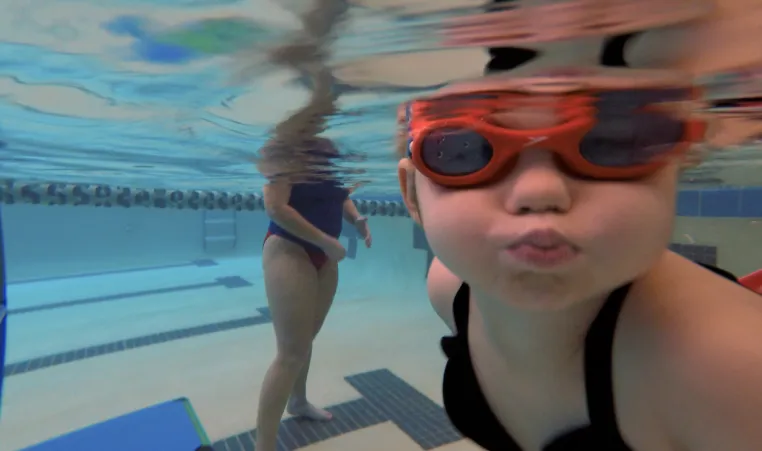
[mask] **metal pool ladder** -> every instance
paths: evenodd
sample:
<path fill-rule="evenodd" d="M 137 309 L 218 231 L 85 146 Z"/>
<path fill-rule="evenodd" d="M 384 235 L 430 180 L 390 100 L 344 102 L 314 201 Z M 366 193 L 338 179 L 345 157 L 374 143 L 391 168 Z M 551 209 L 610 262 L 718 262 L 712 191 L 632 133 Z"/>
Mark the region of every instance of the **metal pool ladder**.
<path fill-rule="evenodd" d="M 204 210 L 203 215 L 203 231 L 204 249 L 206 253 L 213 254 L 218 254 L 231 251 L 236 247 L 237 239 L 236 211 L 232 210 Z"/>

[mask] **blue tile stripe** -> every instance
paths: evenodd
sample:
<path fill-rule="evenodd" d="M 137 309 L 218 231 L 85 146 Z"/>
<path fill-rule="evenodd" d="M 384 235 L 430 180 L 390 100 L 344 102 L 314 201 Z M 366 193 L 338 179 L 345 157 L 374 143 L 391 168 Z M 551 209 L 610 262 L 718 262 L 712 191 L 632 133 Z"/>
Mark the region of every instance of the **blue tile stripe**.
<path fill-rule="evenodd" d="M 726 188 L 687 190 L 681 191 L 678 196 L 677 207 L 677 216 L 723 218 L 762 218 L 762 187 L 726 187 Z"/>
<path fill-rule="evenodd" d="M 217 277 L 214 281 L 208 282 L 175 286 L 154 289 L 117 293 L 113 294 L 73 300 L 46 303 L 34 306 L 19 308 L 8 308 L 7 315 L 17 315 L 64 308 L 107 302 L 126 300 L 150 296 L 196 290 L 217 287 L 222 287 L 230 289 L 241 288 L 253 286 L 253 284 L 239 276 L 229 276 L 225 277 Z"/>
<path fill-rule="evenodd" d="M 256 308 L 258 315 L 216 322 L 150 334 L 63 352 L 11 363 L 6 363 L 2 368 L 2 375 L 6 377 L 15 376 L 55 366 L 129 350 L 211 334 L 271 323 L 272 319 L 268 308 Z"/>
<path fill-rule="evenodd" d="M 171 264 L 133 268 L 128 268 L 93 272 L 40 278 L 26 279 L 12 282 L 8 282 L 8 285 L 16 285 L 61 280 L 109 275 L 123 274 L 158 270 L 179 268 L 186 267 L 203 267 L 218 266 L 217 262 L 211 259 L 200 259 L 185 263 Z"/>

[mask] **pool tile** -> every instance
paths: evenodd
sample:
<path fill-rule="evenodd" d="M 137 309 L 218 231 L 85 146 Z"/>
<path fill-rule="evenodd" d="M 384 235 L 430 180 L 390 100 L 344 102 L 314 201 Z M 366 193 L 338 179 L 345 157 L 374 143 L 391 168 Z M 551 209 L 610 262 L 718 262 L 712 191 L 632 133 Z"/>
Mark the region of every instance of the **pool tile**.
<path fill-rule="evenodd" d="M 670 250 L 679 254 L 688 259 L 701 263 L 717 266 L 717 247 L 715 246 L 673 243 L 669 246 Z"/>
<path fill-rule="evenodd" d="M 677 216 L 698 216 L 700 212 L 700 192 L 697 190 L 687 190 L 678 192 L 677 203 Z"/>
<path fill-rule="evenodd" d="M 750 187 L 742 189 L 741 194 L 741 201 L 740 216 L 747 217 L 762 218 L 762 187 Z"/>
<path fill-rule="evenodd" d="M 333 414 L 333 420 L 328 422 L 317 422 L 292 418 L 282 421 L 278 439 L 278 451 L 289 451 L 301 448 L 348 433 L 391 421 L 424 450 L 431 450 L 462 439 L 462 437 L 449 422 L 444 409 L 389 370 L 383 369 L 345 377 L 345 380 L 361 394 L 362 398 L 326 408 Z M 244 442 L 241 437 L 251 436 L 253 441 L 256 434 L 254 430 L 217 441 L 214 445 L 215 451 L 246 449 L 232 447 Z"/>
<path fill-rule="evenodd" d="M 3 373 L 5 377 L 18 375 L 45 368 L 114 353 L 192 337 L 242 328 L 268 323 L 272 321 L 269 312 L 266 308 L 259 308 L 257 316 L 241 318 L 185 328 L 172 331 L 162 332 L 88 347 L 30 359 L 24 361 L 8 363 L 3 367 Z"/>
<path fill-rule="evenodd" d="M 738 189 L 708 189 L 701 191 L 701 202 L 700 215 L 703 217 L 736 217 L 740 216 L 741 198 L 741 191 Z"/>

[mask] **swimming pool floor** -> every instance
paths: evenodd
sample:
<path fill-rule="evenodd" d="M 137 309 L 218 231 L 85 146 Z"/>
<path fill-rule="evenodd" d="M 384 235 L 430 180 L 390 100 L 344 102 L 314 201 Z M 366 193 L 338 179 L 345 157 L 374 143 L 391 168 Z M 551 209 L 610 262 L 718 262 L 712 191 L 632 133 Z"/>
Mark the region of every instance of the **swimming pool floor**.
<path fill-rule="evenodd" d="M 9 321 L 5 396 L 0 429 L 0 451 L 12 451 L 156 403 L 180 397 L 189 398 L 217 451 L 253 450 L 259 385 L 274 354 L 274 340 L 257 257 L 229 260 L 200 260 L 170 267 L 28 282 L 9 286 Z M 440 386 L 444 360 L 438 348 L 439 337 L 446 331 L 424 298 L 405 296 L 374 297 L 367 289 L 347 288 L 343 281 L 336 302 L 315 346 L 309 384 L 310 401 L 334 412 L 334 420 L 323 424 L 285 418 L 280 437 L 281 450 L 422 450 L 463 451 L 478 449 L 461 438 L 450 425 L 441 406 Z"/>

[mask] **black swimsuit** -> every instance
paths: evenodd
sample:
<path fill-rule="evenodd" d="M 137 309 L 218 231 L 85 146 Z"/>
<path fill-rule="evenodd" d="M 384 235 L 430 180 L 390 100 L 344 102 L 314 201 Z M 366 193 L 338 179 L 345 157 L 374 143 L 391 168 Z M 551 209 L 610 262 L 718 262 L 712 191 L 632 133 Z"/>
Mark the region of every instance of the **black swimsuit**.
<path fill-rule="evenodd" d="M 544 447 L 543 451 L 579 451 L 584 450 L 631 451 L 621 436 L 616 419 L 612 376 L 613 344 L 618 317 L 631 285 L 628 284 L 614 291 L 609 297 L 588 330 L 585 342 L 584 359 L 585 383 L 590 425 L 561 434 Z M 491 410 L 482 392 L 474 371 L 467 339 L 470 302 L 470 291 L 468 285 L 463 284 L 454 298 L 453 311 L 457 332 L 455 336 L 442 338 L 442 347 L 448 358 L 444 376 L 443 397 L 446 411 L 453 425 L 467 438 L 489 451 L 522 451 L 518 445 L 500 423 Z M 708 265 L 701 265 L 727 278 L 736 281 L 734 275 Z"/>

